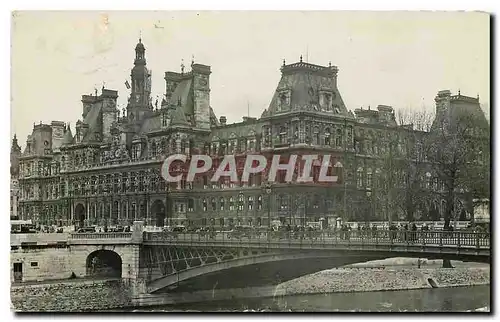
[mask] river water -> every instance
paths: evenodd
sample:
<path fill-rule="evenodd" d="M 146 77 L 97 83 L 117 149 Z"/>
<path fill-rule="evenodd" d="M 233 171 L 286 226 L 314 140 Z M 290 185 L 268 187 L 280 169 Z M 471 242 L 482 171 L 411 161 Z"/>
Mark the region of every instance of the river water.
<path fill-rule="evenodd" d="M 134 311 L 152 311 L 156 312 L 181 311 L 234 311 L 255 310 L 259 311 L 265 309 L 272 311 L 310 311 L 325 312 L 344 311 L 395 312 L 407 311 L 430 312 L 460 312 L 490 309 L 490 285 L 484 285 L 480 286 L 413 290 L 346 293 L 338 293 L 283 296 L 271 298 L 246 299 L 188 304 L 139 309 Z"/>

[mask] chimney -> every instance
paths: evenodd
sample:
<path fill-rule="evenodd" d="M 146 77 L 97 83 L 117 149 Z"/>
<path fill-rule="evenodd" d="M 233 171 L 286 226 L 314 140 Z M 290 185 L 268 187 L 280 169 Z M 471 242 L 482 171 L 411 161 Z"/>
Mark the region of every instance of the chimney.
<path fill-rule="evenodd" d="M 219 121 L 221 125 L 226 125 L 227 119 L 225 116 L 220 116 L 220 117 Z"/>

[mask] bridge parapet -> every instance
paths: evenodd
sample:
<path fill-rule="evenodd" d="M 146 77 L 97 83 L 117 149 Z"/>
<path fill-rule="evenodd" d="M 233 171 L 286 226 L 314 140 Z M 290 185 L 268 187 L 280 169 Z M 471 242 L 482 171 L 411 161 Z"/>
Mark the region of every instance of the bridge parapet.
<path fill-rule="evenodd" d="M 415 251 L 426 253 L 447 253 L 489 256 L 490 252 L 490 233 L 431 231 L 421 231 L 413 232 L 380 230 L 378 231 L 362 231 L 310 232 L 298 235 L 293 233 L 269 234 L 258 234 L 235 237 L 231 232 L 220 232 L 211 235 L 189 234 L 174 234 L 151 232 L 144 233 L 144 243 L 151 245 L 169 244 L 179 246 L 236 247 L 246 248 L 301 249 L 321 248 L 361 250 L 375 250 L 398 251 L 402 252 Z"/>
<path fill-rule="evenodd" d="M 45 245 L 60 244 L 67 243 L 70 236 L 68 233 L 27 233 L 23 234 L 10 234 L 10 246 L 20 246 L 29 244 L 30 245 Z"/>
<path fill-rule="evenodd" d="M 100 244 L 98 245 L 115 244 L 132 244 L 132 233 L 128 232 L 111 232 L 109 233 L 72 233 L 69 239 L 70 244 L 79 245 L 90 244 L 88 245 Z"/>

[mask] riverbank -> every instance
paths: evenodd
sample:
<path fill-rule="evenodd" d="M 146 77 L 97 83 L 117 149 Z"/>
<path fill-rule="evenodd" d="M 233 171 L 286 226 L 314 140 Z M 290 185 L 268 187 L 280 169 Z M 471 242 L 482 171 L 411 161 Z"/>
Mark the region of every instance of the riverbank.
<path fill-rule="evenodd" d="M 417 260 L 411 259 L 389 259 L 391 260 L 361 263 L 319 272 L 280 284 L 276 288 L 276 294 L 285 295 L 358 292 L 419 289 L 485 285 L 490 284 L 490 266 L 472 263 L 452 262 L 453 268 L 441 268 L 442 261 L 432 261 L 422 260 L 419 269 Z"/>

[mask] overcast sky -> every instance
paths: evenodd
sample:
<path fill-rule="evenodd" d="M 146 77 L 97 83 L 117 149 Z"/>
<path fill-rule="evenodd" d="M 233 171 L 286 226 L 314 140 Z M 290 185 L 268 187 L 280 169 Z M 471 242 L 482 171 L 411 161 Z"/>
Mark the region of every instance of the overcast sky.
<path fill-rule="evenodd" d="M 76 120 L 82 116 L 81 95 L 91 93 L 105 83 L 106 88 L 119 90 L 119 108 L 125 107 L 128 94 L 124 82 L 129 79 L 135 53 L 134 49 L 140 34 L 145 45 L 148 68 L 153 70 L 152 99 L 165 93 L 164 71 L 180 71 L 181 58 L 188 67 L 193 55 L 196 62 L 211 65 L 211 104 L 217 116 L 226 115 L 229 122 L 240 121 L 247 113 L 249 103 L 251 116 L 259 116 L 269 104 L 280 77 L 279 69 L 284 58 L 287 63 L 298 62 L 301 53 L 308 62 L 326 66 L 330 62 L 339 67 L 338 86 L 348 109 L 386 104 L 397 108 L 433 108 L 434 98 L 438 90 L 447 89 L 474 97 L 479 94 L 482 102 L 489 104 L 490 88 L 489 15 L 480 13 L 383 12 L 222 12 L 33 12 L 16 12 L 12 19 L 12 95 L 11 134 L 17 133 L 20 143 L 24 148 L 27 135 L 31 133 L 34 122 L 58 120 L 70 122 L 73 130 Z"/>

